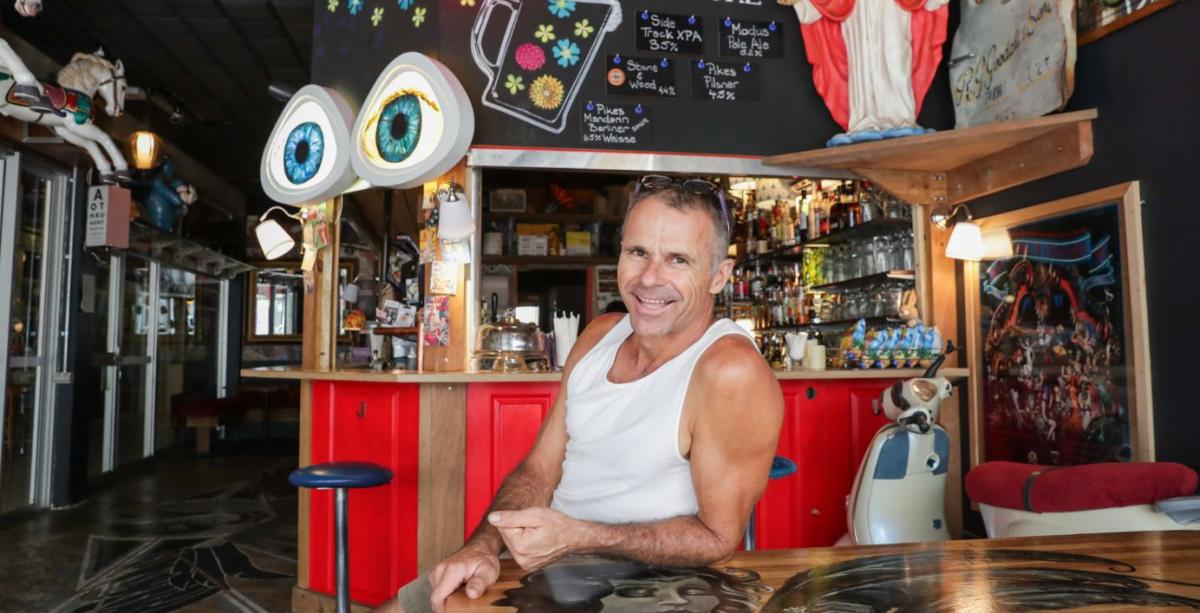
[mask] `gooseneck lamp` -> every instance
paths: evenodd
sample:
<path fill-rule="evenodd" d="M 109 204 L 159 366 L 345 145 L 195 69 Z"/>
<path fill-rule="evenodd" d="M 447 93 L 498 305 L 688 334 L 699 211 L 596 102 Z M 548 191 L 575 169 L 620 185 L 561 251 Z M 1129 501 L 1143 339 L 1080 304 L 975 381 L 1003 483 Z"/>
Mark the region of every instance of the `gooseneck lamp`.
<path fill-rule="evenodd" d="M 295 241 L 287 231 L 276 221 L 267 217 L 274 210 L 278 209 L 286 216 L 293 219 L 301 220 L 301 215 L 289 213 L 281 206 L 272 206 L 259 217 L 260 221 L 254 230 L 264 256 L 269 260 L 273 260 L 283 256 L 292 250 L 295 245 Z"/>

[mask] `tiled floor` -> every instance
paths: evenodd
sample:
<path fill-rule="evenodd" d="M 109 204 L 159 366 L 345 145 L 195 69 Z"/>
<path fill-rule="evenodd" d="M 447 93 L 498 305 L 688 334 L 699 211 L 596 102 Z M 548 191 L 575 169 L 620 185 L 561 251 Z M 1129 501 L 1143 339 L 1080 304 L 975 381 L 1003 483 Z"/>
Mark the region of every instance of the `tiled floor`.
<path fill-rule="evenodd" d="M 131 476 L 95 494 L 79 507 L 0 521 L 0 612 L 57 612 L 288 611 L 296 566 L 296 491 L 285 480 L 296 460 L 287 458 L 181 458 L 166 459 L 146 473 Z"/>

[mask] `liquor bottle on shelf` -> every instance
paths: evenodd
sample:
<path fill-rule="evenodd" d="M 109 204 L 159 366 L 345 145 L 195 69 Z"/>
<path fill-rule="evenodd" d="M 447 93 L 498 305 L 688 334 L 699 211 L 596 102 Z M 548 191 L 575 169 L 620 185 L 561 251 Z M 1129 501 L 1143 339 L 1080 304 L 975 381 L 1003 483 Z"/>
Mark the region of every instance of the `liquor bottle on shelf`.
<path fill-rule="evenodd" d="M 846 217 L 847 222 L 846 227 L 854 227 L 862 223 L 862 208 L 860 204 L 857 187 L 857 183 L 847 183 L 845 187 L 847 196 Z"/>
<path fill-rule="evenodd" d="M 811 204 L 812 196 L 806 191 L 804 194 L 796 199 L 796 240 L 798 244 L 803 244 L 809 240 L 809 208 Z"/>
<path fill-rule="evenodd" d="M 829 213 L 829 226 L 830 232 L 838 231 L 846 227 L 846 200 L 844 190 L 845 183 L 832 192 L 832 204 Z"/>
<path fill-rule="evenodd" d="M 770 210 L 761 210 L 756 207 L 758 219 L 757 242 L 758 253 L 763 254 L 767 253 L 774 247 L 771 243 L 770 214 Z"/>

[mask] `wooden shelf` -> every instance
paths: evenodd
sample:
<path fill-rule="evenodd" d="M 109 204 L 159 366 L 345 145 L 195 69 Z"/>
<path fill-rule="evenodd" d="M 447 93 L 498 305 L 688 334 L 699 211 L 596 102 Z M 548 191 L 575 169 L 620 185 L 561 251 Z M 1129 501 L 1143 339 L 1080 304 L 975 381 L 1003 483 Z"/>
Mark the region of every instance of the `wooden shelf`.
<path fill-rule="evenodd" d="M 893 270 L 891 271 L 854 278 L 842 281 L 812 286 L 809 291 L 829 292 L 863 287 L 887 280 L 900 280 L 911 281 L 915 280 L 915 272 L 911 270 Z"/>
<path fill-rule="evenodd" d="M 1087 164 L 1093 155 L 1092 122 L 1097 116 L 1095 108 L 1035 118 L 836 147 L 766 157 L 761 161 L 767 165 L 849 170 L 878 184 L 910 203 L 949 205 L 973 199 Z"/>
<path fill-rule="evenodd" d="M 847 229 L 835 231 L 803 243 L 778 248 L 767 253 L 748 255 L 742 260 L 741 265 L 747 265 L 763 261 L 789 261 L 794 262 L 802 260 L 804 249 L 814 247 L 824 248 L 833 245 L 866 238 L 887 234 L 897 233 L 899 229 L 911 229 L 912 223 L 911 219 L 876 219 Z"/>
<path fill-rule="evenodd" d="M 595 265 L 617 265 L 617 257 L 599 256 L 483 256 L 482 263 L 486 265 L 506 265 L 521 268 L 542 268 L 546 269 L 557 268 L 583 268 Z"/>
<path fill-rule="evenodd" d="M 519 213 L 485 212 L 483 216 L 484 222 L 512 219 L 520 223 L 586 223 L 599 222 L 620 223 L 624 220 L 624 215 L 601 214 L 547 213 Z"/>

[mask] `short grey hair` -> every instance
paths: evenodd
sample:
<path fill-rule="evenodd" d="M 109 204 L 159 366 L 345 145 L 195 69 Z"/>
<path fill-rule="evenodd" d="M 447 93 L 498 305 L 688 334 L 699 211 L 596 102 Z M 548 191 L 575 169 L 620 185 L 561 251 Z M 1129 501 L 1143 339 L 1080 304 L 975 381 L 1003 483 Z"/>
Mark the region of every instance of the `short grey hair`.
<path fill-rule="evenodd" d="M 728 258 L 728 249 L 731 238 L 731 228 L 720 196 L 715 192 L 710 195 L 695 194 L 678 184 L 670 184 L 660 188 L 635 191 L 630 200 L 622 225 L 622 236 L 634 208 L 642 201 L 654 198 L 673 209 L 680 211 L 701 211 L 711 223 L 713 231 L 712 259 L 712 271 L 715 272 L 723 261 Z"/>

